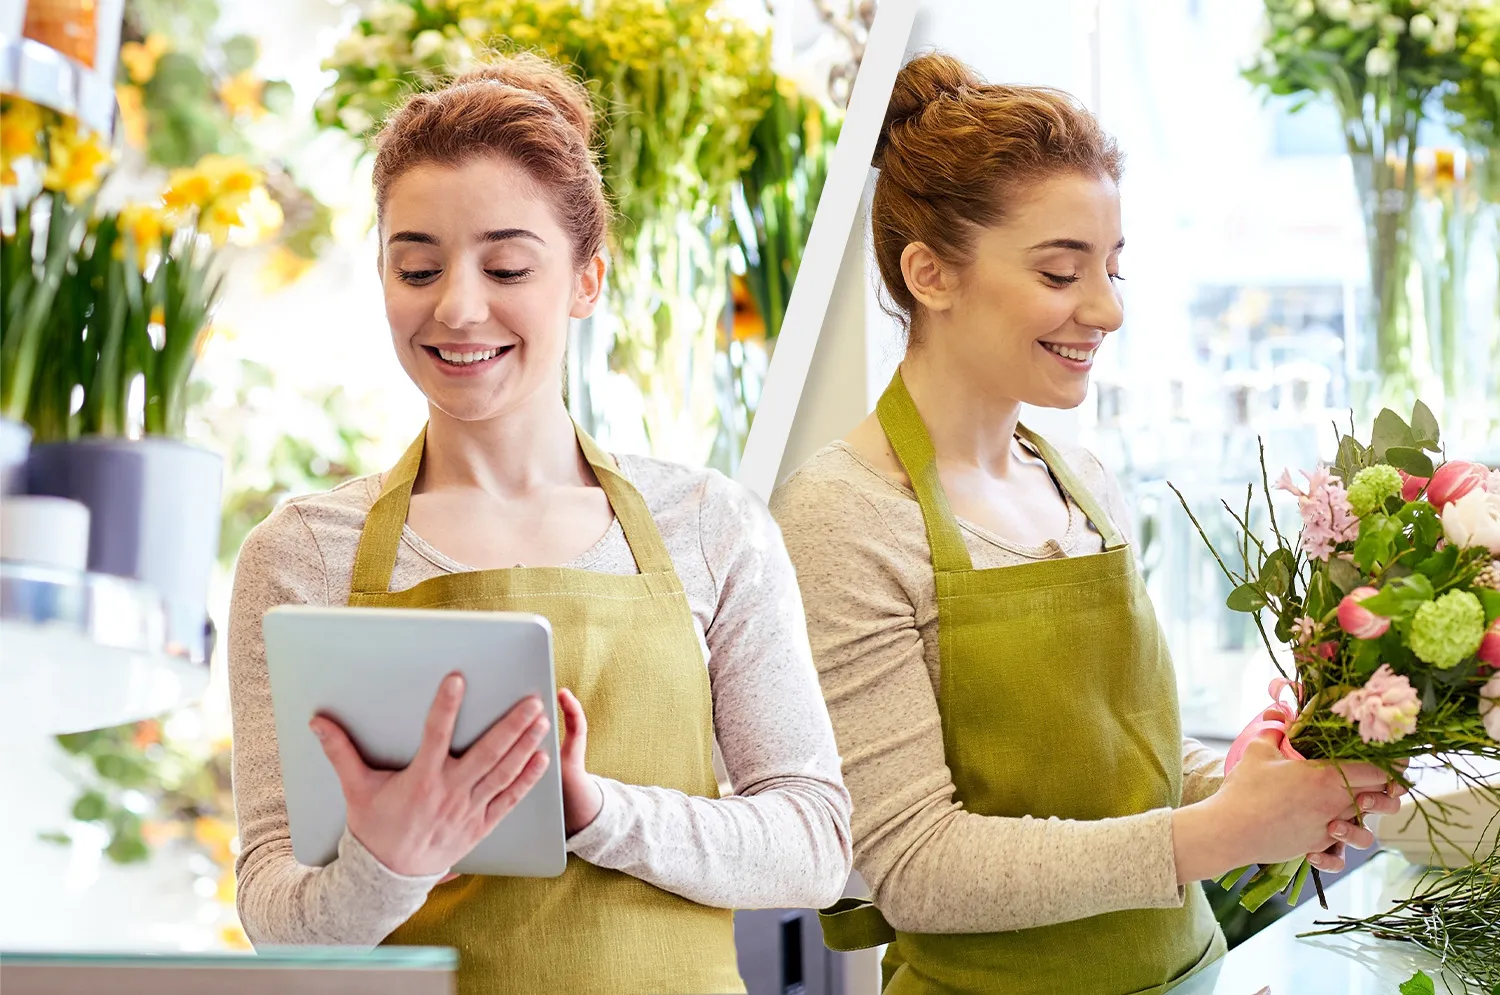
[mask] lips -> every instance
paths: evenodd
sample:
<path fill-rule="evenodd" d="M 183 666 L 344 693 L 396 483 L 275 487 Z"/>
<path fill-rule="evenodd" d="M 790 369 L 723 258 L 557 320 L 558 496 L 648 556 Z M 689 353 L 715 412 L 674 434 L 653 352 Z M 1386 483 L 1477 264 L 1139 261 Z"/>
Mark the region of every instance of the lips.
<path fill-rule="evenodd" d="M 1100 343 L 1073 345 L 1043 341 L 1038 344 L 1053 354 L 1075 362 L 1090 362 Z"/>

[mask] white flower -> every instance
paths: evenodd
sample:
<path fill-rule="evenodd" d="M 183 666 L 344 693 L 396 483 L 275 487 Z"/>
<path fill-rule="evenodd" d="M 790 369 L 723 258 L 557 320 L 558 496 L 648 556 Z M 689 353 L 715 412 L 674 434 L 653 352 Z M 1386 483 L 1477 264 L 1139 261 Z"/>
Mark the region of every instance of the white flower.
<path fill-rule="evenodd" d="M 1489 474 L 1486 480 L 1486 489 L 1493 494 L 1500 495 L 1500 469 L 1492 469 Z"/>
<path fill-rule="evenodd" d="M 1409 29 L 1413 38 L 1419 40 L 1425 40 L 1433 34 L 1435 27 L 1433 20 L 1426 13 L 1418 13 L 1411 18 Z"/>
<path fill-rule="evenodd" d="M 1304 25 L 1294 32 L 1293 39 L 1297 44 L 1305 46 L 1309 45 L 1316 38 L 1316 32 L 1312 27 Z"/>
<path fill-rule="evenodd" d="M 384 0 L 372 8 L 368 15 L 368 19 L 376 30 L 383 34 L 392 34 L 403 33 L 410 30 L 416 22 L 416 11 L 411 7 L 396 0 Z"/>
<path fill-rule="evenodd" d="M 1381 47 L 1375 47 L 1368 52 L 1365 63 L 1365 72 L 1372 77 L 1382 77 L 1391 73 L 1395 64 L 1394 54 L 1388 49 Z"/>
<path fill-rule="evenodd" d="M 466 37 L 478 40 L 482 40 L 494 33 L 491 23 L 486 19 L 478 17 L 465 17 L 458 21 L 459 30 Z"/>
<path fill-rule="evenodd" d="M 1500 741 L 1500 672 L 1496 672 L 1480 690 L 1480 699 L 1479 710 L 1485 730 L 1491 738 Z"/>
<path fill-rule="evenodd" d="M 1340 22 L 1347 22 L 1350 18 L 1353 6 L 1352 0 L 1325 0 L 1323 7 L 1324 13 L 1332 20 Z"/>
<path fill-rule="evenodd" d="M 1357 31 L 1364 31 L 1375 24 L 1381 13 L 1380 9 L 1373 3 L 1357 3 L 1352 6 L 1348 19 L 1349 26 Z"/>
<path fill-rule="evenodd" d="M 1460 549 L 1472 547 L 1485 547 L 1495 556 L 1500 557 L 1500 495 L 1478 488 L 1451 502 L 1443 509 L 1442 520 L 1445 538 Z"/>
<path fill-rule="evenodd" d="M 1389 15 L 1382 18 L 1380 22 L 1382 33 L 1388 36 L 1398 37 L 1407 31 L 1407 24 L 1405 19 L 1399 16 L 1393 15 Z"/>
<path fill-rule="evenodd" d="M 1436 18 L 1436 31 L 1442 34 L 1451 34 L 1456 35 L 1458 28 L 1459 14 L 1449 11 L 1439 12 Z"/>
<path fill-rule="evenodd" d="M 371 128 L 375 123 L 371 115 L 362 109 L 351 105 L 340 110 L 338 114 L 338 120 L 345 130 L 356 136 L 363 134 Z"/>
<path fill-rule="evenodd" d="M 1456 46 L 1456 32 L 1445 32 L 1439 27 L 1431 37 L 1428 47 L 1434 54 L 1445 54 L 1452 51 Z"/>
<path fill-rule="evenodd" d="M 468 67 L 474 58 L 474 52 L 472 46 L 465 40 L 461 38 L 454 38 L 447 43 L 445 54 L 445 60 L 448 66 L 459 69 Z"/>
<path fill-rule="evenodd" d="M 349 65 L 362 63 L 366 46 L 366 36 L 361 33 L 355 33 L 346 36 L 339 40 L 335 46 L 329 60 L 333 65 Z"/>
<path fill-rule="evenodd" d="M 1314 15 L 1316 8 L 1314 0 L 1297 0 L 1293 8 L 1293 16 L 1300 20 L 1306 20 Z"/>
<path fill-rule="evenodd" d="M 443 50 L 446 40 L 440 32 L 432 29 L 422 31 L 412 40 L 412 55 L 419 60 L 424 60 Z"/>

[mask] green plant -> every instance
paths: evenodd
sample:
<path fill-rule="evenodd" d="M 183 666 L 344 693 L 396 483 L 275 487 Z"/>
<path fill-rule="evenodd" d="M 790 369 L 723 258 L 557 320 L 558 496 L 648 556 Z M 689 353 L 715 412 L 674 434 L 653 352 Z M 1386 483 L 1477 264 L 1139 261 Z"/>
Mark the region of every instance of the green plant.
<path fill-rule="evenodd" d="M 1298 97 L 1297 109 L 1319 96 L 1330 100 L 1338 110 L 1364 216 L 1377 384 L 1364 384 L 1360 407 L 1378 408 L 1377 402 L 1410 405 L 1416 388 L 1411 347 L 1411 308 L 1404 288 L 1412 264 L 1411 225 L 1415 203 L 1417 131 L 1436 95 L 1447 86 L 1472 79 L 1475 71 L 1464 55 L 1479 27 L 1477 13 L 1483 5 L 1466 0 L 1265 0 L 1266 36 L 1259 62 L 1244 75 L 1268 94 Z"/>
<path fill-rule="evenodd" d="M 324 64 L 339 76 L 317 105 L 320 122 L 364 137 L 411 85 L 426 86 L 467 67 L 480 48 L 535 50 L 573 68 L 594 93 L 601 120 L 600 146 L 604 184 L 620 218 L 611 233 L 609 305 L 616 329 L 609 365 L 638 385 L 645 407 L 645 428 L 653 450 L 698 462 L 708 455 L 715 433 L 714 371 L 717 334 L 728 300 L 731 197 L 753 157 L 751 136 L 773 94 L 769 39 L 728 14 L 720 0 L 389 0 L 370 9 Z"/>

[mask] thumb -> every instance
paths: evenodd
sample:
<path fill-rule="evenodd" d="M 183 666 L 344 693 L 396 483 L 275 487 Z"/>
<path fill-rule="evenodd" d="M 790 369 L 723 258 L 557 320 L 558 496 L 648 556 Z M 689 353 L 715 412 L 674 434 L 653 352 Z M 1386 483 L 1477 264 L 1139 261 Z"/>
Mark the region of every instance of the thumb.
<path fill-rule="evenodd" d="M 587 723 L 581 703 L 570 689 L 563 688 L 559 693 L 558 698 L 563 721 L 565 735 L 560 747 L 561 761 L 566 766 L 582 766 L 585 756 L 587 733 Z"/>
<path fill-rule="evenodd" d="M 345 731 L 335 722 L 323 716 L 317 716 L 310 723 L 310 729 L 318 739 L 340 782 L 346 801 L 351 802 L 363 792 L 369 770 Z"/>

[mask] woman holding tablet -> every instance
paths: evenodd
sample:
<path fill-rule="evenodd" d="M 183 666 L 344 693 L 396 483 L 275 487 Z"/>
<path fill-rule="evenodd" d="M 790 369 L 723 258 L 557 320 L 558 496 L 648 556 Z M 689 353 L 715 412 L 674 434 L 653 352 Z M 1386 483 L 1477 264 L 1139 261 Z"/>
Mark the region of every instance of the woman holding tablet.
<path fill-rule="evenodd" d="M 1218 758 L 1181 735 L 1173 668 L 1123 529 L 1131 517 L 1109 475 L 1088 451 L 1055 448 L 1017 422 L 1022 403 L 1068 409 L 1084 401 L 1094 353 L 1123 320 L 1116 284 L 1121 247 L 1118 151 L 1088 114 L 1056 91 L 987 85 L 955 59 L 928 54 L 900 70 L 877 151 L 872 241 L 887 294 L 910 333 L 906 356 L 873 416 L 811 458 L 772 498 L 805 596 L 812 645 L 853 795 L 856 866 L 873 890 L 873 904 L 841 903 L 823 921 L 828 944 L 846 950 L 886 942 L 886 993 L 1125 994 L 1163 991 L 1223 952 L 1223 938 L 1198 883 L 1254 861 L 1280 861 L 1308 852 L 1323 870 L 1342 867 L 1341 841 L 1368 847 L 1345 776 L 1365 811 L 1395 811 L 1383 774 L 1369 766 L 1286 761 L 1268 742 L 1257 742 L 1227 779 Z"/>
<path fill-rule="evenodd" d="M 283 505 L 247 538 L 237 568 L 230 638 L 236 800 L 239 822 L 238 903 L 245 930 L 256 944 L 435 944 L 459 948 L 461 992 L 663 993 L 744 992 L 736 965 L 732 908 L 824 906 L 840 896 L 850 868 L 849 802 L 811 657 L 795 578 L 777 528 L 762 504 L 720 474 L 638 457 L 611 458 L 572 423 L 561 396 L 568 321 L 593 312 L 605 281 L 603 247 L 608 211 L 592 154 L 588 95 L 559 68 L 534 57 L 487 64 L 442 90 L 411 96 L 380 132 L 374 170 L 380 244 L 378 263 L 396 356 L 429 401 L 429 424 L 393 470 Z M 439 692 L 419 760 L 398 774 L 369 771 L 334 722 L 313 721 L 344 786 L 349 820 L 336 860 L 321 869 L 297 865 L 291 852 L 260 619 L 275 604 L 298 603 L 538 612 L 551 622 L 564 733 L 561 769 L 569 862 L 560 878 L 444 877 L 539 775 L 540 702 L 523 703 L 459 760 L 447 756 L 460 681 Z M 719 799 L 711 756 L 717 739 L 736 794 Z"/>

